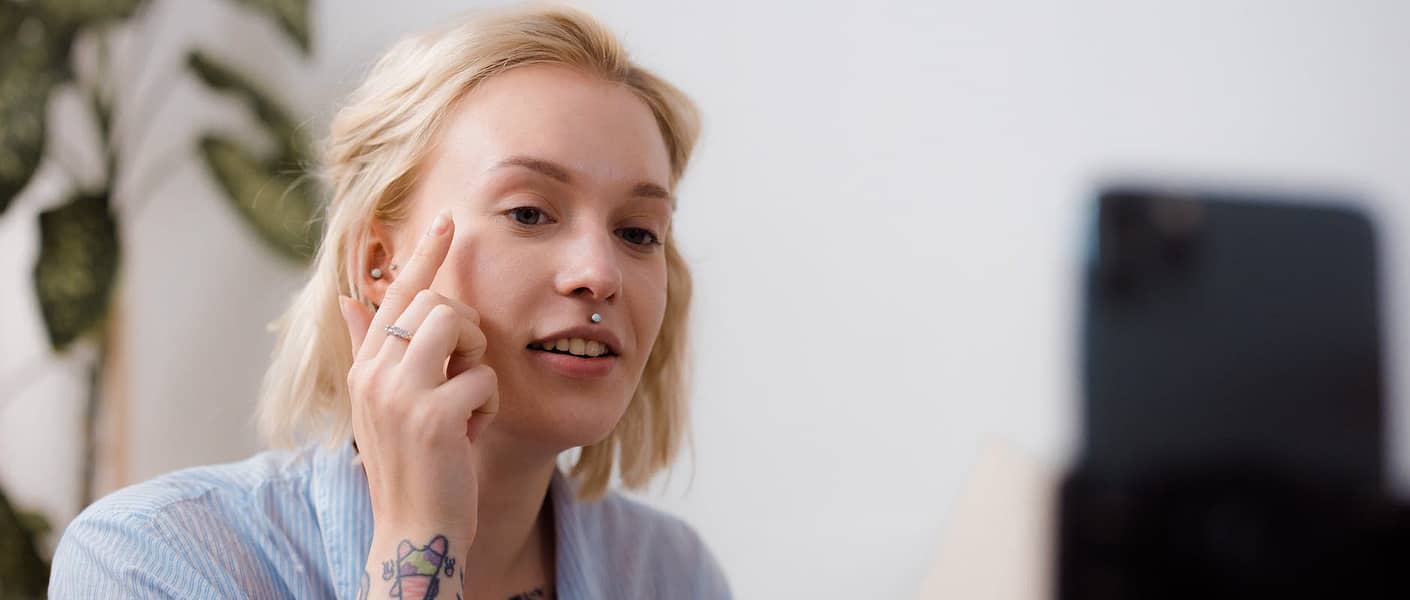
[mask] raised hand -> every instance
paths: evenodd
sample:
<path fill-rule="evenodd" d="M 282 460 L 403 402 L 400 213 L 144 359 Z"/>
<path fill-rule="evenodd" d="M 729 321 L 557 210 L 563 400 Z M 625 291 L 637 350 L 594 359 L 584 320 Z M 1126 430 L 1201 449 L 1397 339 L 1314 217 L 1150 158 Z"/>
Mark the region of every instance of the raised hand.
<path fill-rule="evenodd" d="M 475 469 L 475 442 L 497 413 L 499 399 L 496 375 L 480 362 L 487 344 L 475 309 L 429 289 L 449 250 L 455 227 L 447 212 L 437 216 L 398 278 L 389 287 L 375 314 L 349 297 L 340 299 L 355 358 L 347 379 L 352 408 L 354 436 L 367 476 L 374 518 L 374 536 L 367 560 L 367 573 L 380 573 L 376 587 L 368 576 L 362 583 L 401 598 L 449 597 L 461 588 L 461 575 L 453 565 L 462 560 L 476 536 L 479 492 Z"/>

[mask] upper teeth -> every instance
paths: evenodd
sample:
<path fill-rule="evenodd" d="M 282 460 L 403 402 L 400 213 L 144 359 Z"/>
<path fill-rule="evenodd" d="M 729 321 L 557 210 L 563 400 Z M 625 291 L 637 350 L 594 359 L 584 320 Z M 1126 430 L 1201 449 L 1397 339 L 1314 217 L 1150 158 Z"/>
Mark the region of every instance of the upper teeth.
<path fill-rule="evenodd" d="M 607 353 L 607 347 L 602 343 L 592 340 L 585 340 L 581 338 L 564 338 L 549 342 L 532 343 L 530 347 L 551 350 L 565 351 L 575 355 L 590 357 L 596 357 Z"/>

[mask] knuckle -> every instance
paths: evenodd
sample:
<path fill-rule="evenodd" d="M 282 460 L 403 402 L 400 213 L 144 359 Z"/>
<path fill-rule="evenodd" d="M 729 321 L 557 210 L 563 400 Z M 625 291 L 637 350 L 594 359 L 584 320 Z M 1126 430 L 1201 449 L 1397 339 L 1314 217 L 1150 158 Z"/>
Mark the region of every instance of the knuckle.
<path fill-rule="evenodd" d="M 371 377 L 374 371 L 366 363 L 358 362 L 350 367 L 346 381 L 350 389 L 361 390 L 369 386 Z"/>
<path fill-rule="evenodd" d="M 375 401 L 371 404 L 375 405 L 377 413 L 391 419 L 398 420 L 404 418 L 407 412 L 407 403 L 400 398 L 388 388 L 384 387 L 381 392 L 375 395 Z"/>
<path fill-rule="evenodd" d="M 431 403 L 418 403 L 407 411 L 405 422 L 408 428 L 412 432 L 425 432 L 433 421 L 433 412 L 429 407 Z"/>
<path fill-rule="evenodd" d="M 433 303 L 431 304 L 439 303 L 439 294 L 429 289 L 421 289 L 415 294 L 414 302 L 419 303 Z"/>
<path fill-rule="evenodd" d="M 366 363 L 361 370 L 361 377 L 365 385 L 372 386 L 380 385 L 386 377 L 385 371 L 388 367 L 388 360 L 385 354 L 380 352 Z"/>
<path fill-rule="evenodd" d="M 379 369 L 368 375 L 366 385 L 376 398 L 378 403 L 387 402 L 396 397 L 403 386 L 399 381 L 399 377 L 394 367 L 390 369 Z"/>
<path fill-rule="evenodd" d="M 350 398 L 355 400 L 359 399 L 362 388 L 360 379 L 355 373 L 350 372 L 345 380 L 345 386 Z"/>
<path fill-rule="evenodd" d="M 445 304 L 436 304 L 430 311 L 427 317 L 427 321 L 436 320 L 452 320 L 456 318 L 456 313 L 454 309 Z"/>

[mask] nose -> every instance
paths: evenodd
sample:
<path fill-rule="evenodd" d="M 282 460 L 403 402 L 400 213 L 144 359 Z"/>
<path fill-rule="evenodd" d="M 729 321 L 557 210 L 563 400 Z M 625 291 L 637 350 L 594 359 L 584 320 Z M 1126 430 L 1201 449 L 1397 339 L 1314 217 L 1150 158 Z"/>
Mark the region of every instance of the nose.
<path fill-rule="evenodd" d="M 592 232 L 578 235 L 563 249 L 564 256 L 554 284 L 558 292 L 566 296 L 576 296 L 597 301 L 610 301 L 616 297 L 621 287 L 622 275 L 611 233 Z"/>

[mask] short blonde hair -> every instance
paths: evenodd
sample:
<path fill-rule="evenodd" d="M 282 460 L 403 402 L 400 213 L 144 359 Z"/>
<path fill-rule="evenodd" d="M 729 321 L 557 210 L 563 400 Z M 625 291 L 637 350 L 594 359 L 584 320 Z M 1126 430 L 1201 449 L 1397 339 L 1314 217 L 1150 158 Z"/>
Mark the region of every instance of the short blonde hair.
<path fill-rule="evenodd" d="M 456 103 L 478 84 L 498 74 L 523 65 L 548 64 L 567 66 L 628 87 L 652 110 L 669 154 L 672 189 L 683 175 L 699 132 L 699 116 L 692 101 L 672 85 L 632 62 L 616 38 L 601 23 L 581 11 L 560 7 L 531 7 L 478 13 L 450 27 L 404 39 L 389 50 L 335 116 L 322 155 L 323 176 L 331 193 L 323 215 L 325 228 L 310 279 L 271 328 L 278 332 L 278 341 L 260 391 L 258 414 L 260 431 L 273 446 L 288 446 L 315 439 L 333 446 L 351 437 L 351 409 L 345 382 L 352 361 L 351 346 L 337 300 L 342 293 L 365 303 L 352 268 L 374 218 L 392 223 L 404 219 L 419 167 L 427 158 Z M 572 470 L 584 497 L 599 497 L 609 486 L 615 466 L 623 484 L 637 489 L 672 463 L 687 434 L 685 337 L 692 285 L 688 269 L 669 231 L 665 243 L 668 288 L 664 320 L 626 413 L 606 438 L 582 449 Z"/>

